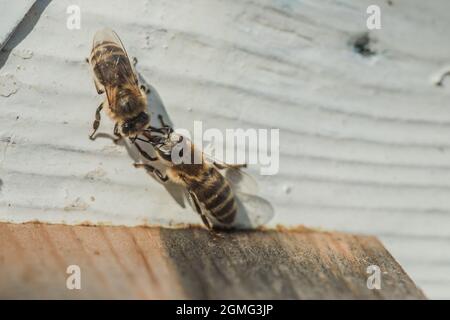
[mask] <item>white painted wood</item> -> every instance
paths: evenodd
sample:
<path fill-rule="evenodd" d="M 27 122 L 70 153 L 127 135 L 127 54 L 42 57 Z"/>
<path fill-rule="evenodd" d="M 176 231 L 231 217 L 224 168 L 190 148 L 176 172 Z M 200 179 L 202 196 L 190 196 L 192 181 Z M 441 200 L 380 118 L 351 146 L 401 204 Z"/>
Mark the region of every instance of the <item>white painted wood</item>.
<path fill-rule="evenodd" d="M 450 79 L 444 80 L 442 87 L 434 84 L 450 65 L 450 43 L 448 39 L 450 2 L 446 1 L 394 0 L 391 6 L 385 1 L 296 1 L 284 0 L 242 1 L 199 0 L 177 1 L 105 1 L 72 1 L 58 0 L 40 8 L 43 12 L 37 23 L 27 30 L 16 30 L 22 41 L 11 38 L 0 58 L 0 85 L 6 82 L 4 92 L 17 91 L 0 97 L 0 177 L 2 181 L 0 196 L 0 220 L 17 222 L 37 220 L 50 222 L 128 224 L 173 224 L 200 221 L 190 208 L 183 209 L 161 185 L 132 166 L 132 159 L 123 146 L 116 146 L 108 139 L 88 140 L 96 106 L 103 99 L 96 94 L 90 73 L 84 59 L 89 53 L 93 34 L 99 28 L 109 26 L 117 31 L 131 55 L 139 58 L 138 70 L 157 90 L 175 126 L 191 128 L 194 120 L 203 120 L 206 127 L 229 128 L 281 128 L 281 164 L 278 176 L 257 177 L 257 166 L 250 170 L 257 178 L 262 193 L 276 208 L 276 216 L 271 225 L 304 225 L 378 235 L 417 283 L 432 298 L 450 298 L 450 280 L 448 270 L 450 259 Z M 372 56 L 364 57 L 353 50 L 351 41 L 367 31 L 365 23 L 367 5 L 378 3 L 382 10 L 382 29 L 370 32 Z M 66 7 L 73 4 L 79 5 L 82 13 L 82 30 L 66 30 Z M 112 126 L 104 114 L 100 130 L 112 132 Z M 171 190 L 178 197 L 181 190 Z"/>
<path fill-rule="evenodd" d="M 1 15 L 0 26 L 0 49 L 3 47 L 13 32 L 29 10 L 35 1 L 33 0 L 17 0 L 13 2 L 6 0 L 0 0 L 0 11 Z"/>

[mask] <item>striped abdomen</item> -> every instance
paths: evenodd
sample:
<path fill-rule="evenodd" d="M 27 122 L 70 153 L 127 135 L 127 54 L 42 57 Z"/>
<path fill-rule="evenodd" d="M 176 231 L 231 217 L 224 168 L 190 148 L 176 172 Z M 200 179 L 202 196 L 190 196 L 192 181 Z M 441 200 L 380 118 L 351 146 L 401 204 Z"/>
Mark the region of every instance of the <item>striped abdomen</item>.
<path fill-rule="evenodd" d="M 232 224 L 236 216 L 237 208 L 235 197 L 230 185 L 220 172 L 214 168 L 211 167 L 203 171 L 201 177 L 197 177 L 196 180 L 191 182 L 190 189 L 196 196 L 198 200 L 204 207 L 205 211 L 205 215 L 210 216 L 225 226 L 228 226 Z"/>

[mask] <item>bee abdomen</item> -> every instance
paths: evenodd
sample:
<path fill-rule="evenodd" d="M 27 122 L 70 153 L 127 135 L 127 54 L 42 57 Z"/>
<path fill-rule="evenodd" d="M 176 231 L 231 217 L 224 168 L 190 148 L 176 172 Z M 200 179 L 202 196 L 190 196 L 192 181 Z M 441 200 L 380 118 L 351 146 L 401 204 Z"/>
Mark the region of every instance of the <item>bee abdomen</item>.
<path fill-rule="evenodd" d="M 223 177 L 218 172 L 218 176 L 214 175 L 211 177 L 217 179 L 211 184 L 204 184 L 198 188 L 204 190 L 198 190 L 198 196 L 199 200 L 204 206 L 218 222 L 229 225 L 233 222 L 236 215 L 236 203 L 233 191 L 230 186 Z"/>
<path fill-rule="evenodd" d="M 227 225 L 231 224 L 234 220 L 236 215 L 237 208 L 236 207 L 236 203 L 233 195 L 225 203 L 211 210 L 212 215 L 220 222 Z"/>

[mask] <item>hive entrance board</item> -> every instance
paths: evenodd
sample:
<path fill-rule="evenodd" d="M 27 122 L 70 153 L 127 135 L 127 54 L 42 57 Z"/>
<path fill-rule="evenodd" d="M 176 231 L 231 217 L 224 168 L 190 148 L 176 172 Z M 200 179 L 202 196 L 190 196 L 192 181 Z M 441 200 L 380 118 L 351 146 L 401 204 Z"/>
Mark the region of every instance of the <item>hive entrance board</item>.
<path fill-rule="evenodd" d="M 304 229 L 287 231 L 280 230 L 226 233 L 215 234 L 200 228 L 173 229 L 138 227 L 73 226 L 36 224 L 14 224 L 0 223 L 0 298 L 62 298 L 67 299 L 108 298 L 163 299 L 191 298 L 200 299 L 422 299 L 426 298 L 396 261 L 375 237 L 363 236 L 332 232 L 318 232 Z M 81 290 L 68 290 L 66 284 L 68 276 L 67 269 L 69 265 L 79 265 L 81 277 Z M 368 288 L 368 278 L 374 275 L 366 270 L 370 265 L 379 267 L 381 289 Z"/>

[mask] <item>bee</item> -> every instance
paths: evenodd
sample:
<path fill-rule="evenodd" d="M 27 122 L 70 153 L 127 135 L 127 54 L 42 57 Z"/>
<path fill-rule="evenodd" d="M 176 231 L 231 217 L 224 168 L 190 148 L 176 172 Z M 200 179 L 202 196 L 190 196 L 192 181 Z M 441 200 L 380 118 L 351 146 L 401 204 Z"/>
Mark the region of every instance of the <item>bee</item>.
<path fill-rule="evenodd" d="M 104 107 L 107 113 L 115 122 L 114 133 L 118 140 L 123 136 L 132 137 L 136 137 L 142 130 L 146 129 L 150 122 L 150 117 L 147 111 L 147 103 L 146 94 L 148 91 L 145 86 L 139 86 L 137 77 L 133 67 L 138 62 L 135 59 L 133 66 L 121 41 L 115 32 L 110 29 L 102 29 L 94 35 L 92 51 L 88 60 L 93 72 L 95 86 L 98 94 L 106 93 L 106 98 L 98 107 L 95 114 L 95 120 L 93 123 L 93 131 L 89 137 L 94 140 L 94 136 L 100 124 L 101 117 L 100 113 Z"/>
<path fill-rule="evenodd" d="M 196 149 L 191 141 L 185 137 L 175 133 L 173 129 L 165 124 L 161 116 L 159 116 L 162 126 L 161 128 L 150 128 L 141 133 L 147 140 L 138 138 L 138 140 L 150 143 L 155 151 L 157 157 L 152 157 L 135 142 L 135 146 L 144 158 L 150 161 L 160 160 L 166 168 L 165 175 L 151 165 L 144 163 L 134 163 L 136 168 L 142 167 L 150 174 L 155 176 L 163 183 L 169 181 L 185 187 L 192 206 L 200 216 L 207 229 L 228 229 L 236 227 L 246 228 L 260 226 L 272 218 L 273 210 L 270 204 L 265 200 L 256 196 L 243 194 L 238 191 L 233 185 L 233 181 L 227 176 L 222 174 L 221 170 L 230 170 L 242 177 L 240 169 L 246 167 L 246 164 L 240 164 L 232 165 L 218 162 L 205 156 L 202 151 Z M 189 163 L 174 161 L 173 156 L 175 148 L 182 151 L 178 153 L 181 157 L 183 150 L 191 150 Z M 238 214 L 241 207 L 245 212 L 247 216 L 239 218 Z M 246 208 L 239 199 L 245 199 Z M 194 162 L 195 159 L 200 159 L 199 163 Z"/>

